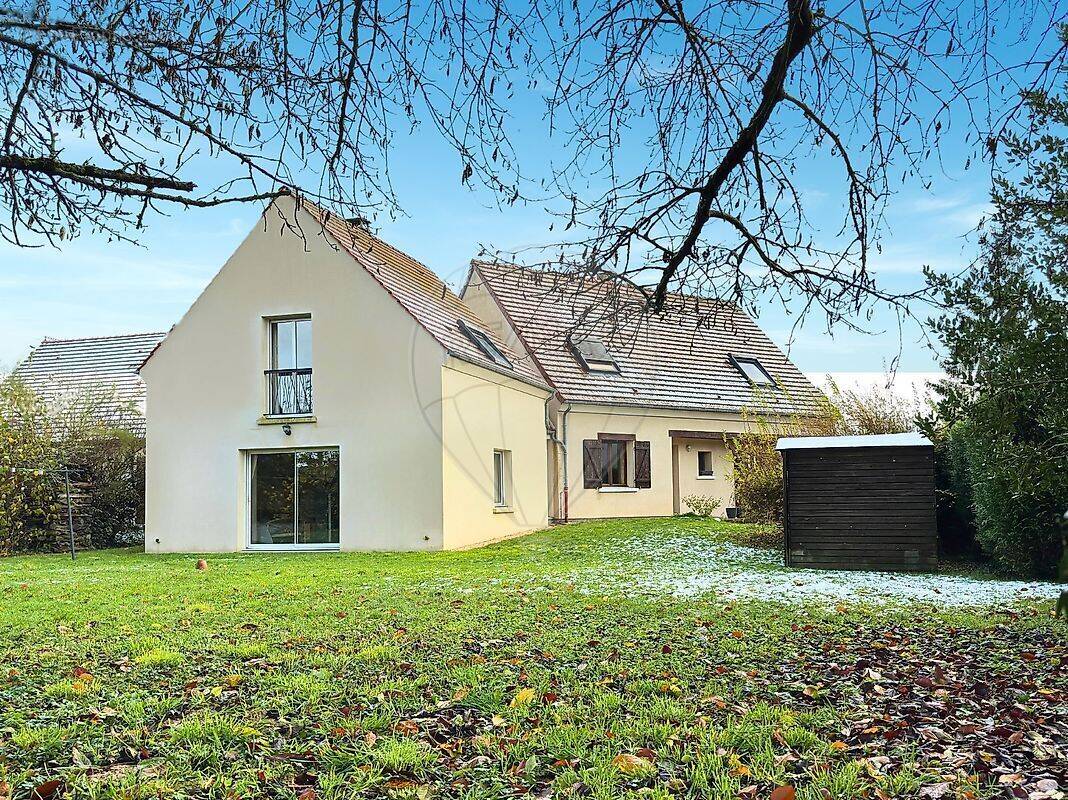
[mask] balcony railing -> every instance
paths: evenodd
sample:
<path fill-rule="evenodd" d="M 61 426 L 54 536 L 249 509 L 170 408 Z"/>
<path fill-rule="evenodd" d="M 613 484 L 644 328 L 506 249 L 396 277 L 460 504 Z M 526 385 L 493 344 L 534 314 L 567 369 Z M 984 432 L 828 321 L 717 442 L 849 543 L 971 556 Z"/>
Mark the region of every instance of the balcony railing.
<path fill-rule="evenodd" d="M 275 416 L 284 416 L 307 415 L 312 413 L 312 368 L 300 369 L 264 370 L 267 381 L 268 414 Z"/>

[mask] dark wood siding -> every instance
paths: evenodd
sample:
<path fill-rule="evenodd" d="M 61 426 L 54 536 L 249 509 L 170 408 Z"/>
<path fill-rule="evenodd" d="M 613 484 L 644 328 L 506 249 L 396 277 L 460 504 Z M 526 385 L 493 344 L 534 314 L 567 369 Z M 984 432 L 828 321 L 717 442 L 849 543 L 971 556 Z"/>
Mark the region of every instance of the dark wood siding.
<path fill-rule="evenodd" d="M 937 539 L 935 507 L 933 447 L 927 446 L 883 447 L 799 449 L 783 450 L 785 491 L 786 562 L 788 566 L 814 568 L 911 571 L 929 571 L 937 568 Z"/>

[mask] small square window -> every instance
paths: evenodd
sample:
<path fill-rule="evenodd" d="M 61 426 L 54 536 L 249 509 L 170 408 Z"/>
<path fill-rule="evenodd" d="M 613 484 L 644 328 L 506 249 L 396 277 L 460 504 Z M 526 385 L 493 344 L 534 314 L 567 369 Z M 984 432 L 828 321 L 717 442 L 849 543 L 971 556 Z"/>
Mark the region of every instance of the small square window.
<path fill-rule="evenodd" d="M 506 508 L 510 505 L 511 481 L 511 452 L 504 450 L 494 450 L 493 455 L 494 503 L 495 508 Z"/>
<path fill-rule="evenodd" d="M 714 464 L 712 451 L 698 451 L 698 477 L 714 477 Z"/>
<path fill-rule="evenodd" d="M 760 361 L 754 358 L 748 358 L 738 357 L 731 355 L 730 360 L 733 365 L 753 386 L 770 387 L 777 387 L 776 382 L 762 365 Z"/>

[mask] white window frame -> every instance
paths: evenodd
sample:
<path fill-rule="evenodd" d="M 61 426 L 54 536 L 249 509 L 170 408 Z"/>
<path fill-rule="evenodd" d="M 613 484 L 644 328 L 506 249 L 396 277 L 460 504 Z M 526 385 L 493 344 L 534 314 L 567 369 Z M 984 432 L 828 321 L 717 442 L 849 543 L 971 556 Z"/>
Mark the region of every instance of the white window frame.
<path fill-rule="evenodd" d="M 501 512 L 510 511 L 512 506 L 512 454 L 510 450 L 500 449 L 494 449 L 492 457 L 493 507 L 495 511 Z M 500 471 L 498 474 L 498 459 L 500 463 Z"/>
<path fill-rule="evenodd" d="M 715 460 L 714 451 L 710 450 L 697 450 L 697 473 L 696 478 L 699 480 L 714 480 L 716 476 L 715 473 Z M 701 473 L 701 455 L 704 453 L 708 453 L 709 459 L 712 463 L 712 469 L 711 473 L 706 475 Z"/>
<path fill-rule="evenodd" d="M 310 312 L 267 316 L 263 318 L 266 325 L 266 361 L 268 369 L 272 372 L 278 370 L 276 358 L 276 326 L 281 323 L 307 321 L 312 327 L 312 361 L 314 364 L 314 325 Z M 272 413 L 273 389 L 270 379 L 264 381 L 263 418 L 270 420 L 300 419 L 311 418 L 315 412 L 314 387 L 314 373 L 313 364 L 306 367 L 294 367 L 295 370 L 304 369 L 311 371 L 310 382 L 312 386 L 310 400 L 310 409 L 306 412 L 280 413 Z M 297 347 L 296 329 L 294 327 L 294 363 L 296 363 Z"/>
<path fill-rule="evenodd" d="M 243 451 L 245 492 L 244 534 L 245 550 L 250 551 L 280 552 L 321 551 L 340 551 L 340 541 L 341 501 L 338 497 L 338 511 L 339 543 L 310 543 L 298 545 L 281 545 L 252 543 L 252 511 L 253 505 L 252 464 L 254 455 L 277 453 L 293 453 L 315 451 L 338 451 L 339 487 L 340 494 L 340 473 L 341 463 L 340 448 L 336 446 L 311 446 L 309 447 L 253 449 Z"/>
<path fill-rule="evenodd" d="M 760 389 L 779 389 L 778 383 L 768 370 L 758 358 L 749 356 L 739 356 L 732 354 L 728 358 L 734 367 L 751 386 Z M 751 367 L 762 380 L 756 380 L 747 372 L 746 367 Z"/>

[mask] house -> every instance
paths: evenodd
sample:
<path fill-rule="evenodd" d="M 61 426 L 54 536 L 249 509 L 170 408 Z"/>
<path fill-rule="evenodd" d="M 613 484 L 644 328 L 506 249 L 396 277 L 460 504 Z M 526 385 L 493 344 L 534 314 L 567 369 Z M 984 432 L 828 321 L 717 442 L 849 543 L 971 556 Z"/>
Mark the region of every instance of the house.
<path fill-rule="evenodd" d="M 694 306 L 640 322 L 630 340 L 611 328 L 597 285 L 557 285 L 549 274 L 485 263 L 475 263 L 461 297 L 452 292 L 430 269 L 374 236 L 361 223 L 341 219 L 288 195 L 277 200 L 140 370 L 148 389 L 146 550 L 159 552 L 313 549 L 374 550 L 438 550 L 473 546 L 543 527 L 554 519 L 667 515 L 687 510 L 684 498 L 695 493 L 731 502 L 731 480 L 724 438 L 744 429 L 743 408 L 762 405 L 781 415 L 809 408 L 819 394 L 746 315 L 724 306 L 714 320 Z"/>
<path fill-rule="evenodd" d="M 431 270 L 370 234 L 365 228 L 286 195 L 275 202 L 140 370 L 148 389 L 146 548 L 149 552 L 312 549 L 431 550 L 461 548 L 543 527 L 548 524 L 546 406 L 552 392 L 535 369 L 499 340 Z"/>
<path fill-rule="evenodd" d="M 726 438 L 745 429 L 747 410 L 779 418 L 813 413 L 823 396 L 747 315 L 733 305 L 675 296 L 663 315 L 641 314 L 642 298 L 627 286 L 598 277 L 577 277 L 488 262 L 473 262 L 462 298 L 497 337 L 535 368 L 554 392 L 548 408 L 553 441 L 550 472 L 552 515 L 557 520 L 644 516 L 664 516 L 691 511 L 684 498 L 695 496 L 719 500 L 721 514 L 732 505 L 733 481 Z"/>
<path fill-rule="evenodd" d="M 143 437 L 145 430 L 145 386 L 138 372 L 140 366 L 147 356 L 165 337 L 165 333 L 140 333 L 122 335 L 67 339 L 45 338 L 13 371 L 12 376 L 47 401 L 56 401 L 68 396 L 88 397 L 95 406 L 101 422 L 109 427 L 124 429 Z"/>

